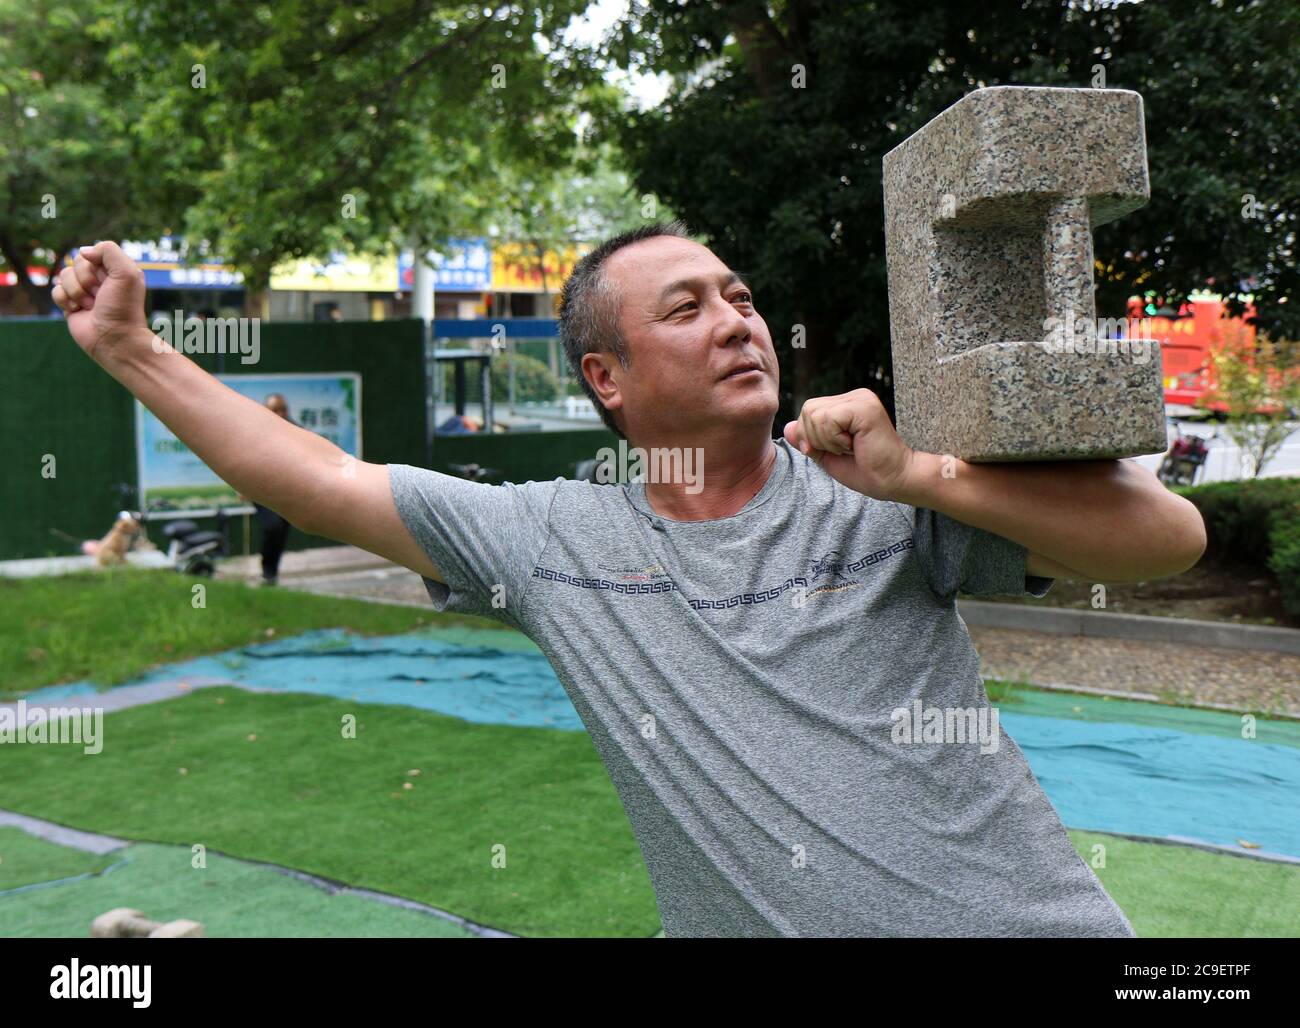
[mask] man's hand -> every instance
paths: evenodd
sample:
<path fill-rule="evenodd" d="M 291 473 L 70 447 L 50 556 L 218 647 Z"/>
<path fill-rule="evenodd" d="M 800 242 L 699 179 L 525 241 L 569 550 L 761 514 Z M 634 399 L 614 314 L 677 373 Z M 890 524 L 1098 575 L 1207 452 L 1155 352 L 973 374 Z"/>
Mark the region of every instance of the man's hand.
<path fill-rule="evenodd" d="M 64 268 L 58 275 L 52 294 L 55 304 L 65 311 L 70 332 L 77 343 L 93 360 L 102 361 L 106 350 L 133 338 L 139 339 L 147 329 L 144 312 L 145 282 L 143 273 L 115 242 L 101 242 L 89 247 L 81 247 L 71 267 Z"/>
<path fill-rule="evenodd" d="M 861 388 L 844 394 L 810 399 L 803 405 L 799 420 L 788 423 L 783 431 L 786 440 L 814 460 L 830 475 L 845 486 L 875 499 L 894 500 L 902 493 L 910 472 L 914 451 L 899 437 L 878 397 L 869 389 Z"/>

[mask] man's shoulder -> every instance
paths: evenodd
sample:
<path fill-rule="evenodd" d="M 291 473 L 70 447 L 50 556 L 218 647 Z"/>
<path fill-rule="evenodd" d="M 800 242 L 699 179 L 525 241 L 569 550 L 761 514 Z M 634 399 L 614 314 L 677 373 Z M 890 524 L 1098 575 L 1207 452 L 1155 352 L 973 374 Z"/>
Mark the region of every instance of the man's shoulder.
<path fill-rule="evenodd" d="M 605 483 L 563 478 L 557 478 L 543 482 L 526 482 L 524 488 L 535 488 L 547 495 L 552 496 L 557 507 L 563 505 L 573 508 L 583 507 L 614 508 L 627 506 L 625 485 L 615 483 Z"/>

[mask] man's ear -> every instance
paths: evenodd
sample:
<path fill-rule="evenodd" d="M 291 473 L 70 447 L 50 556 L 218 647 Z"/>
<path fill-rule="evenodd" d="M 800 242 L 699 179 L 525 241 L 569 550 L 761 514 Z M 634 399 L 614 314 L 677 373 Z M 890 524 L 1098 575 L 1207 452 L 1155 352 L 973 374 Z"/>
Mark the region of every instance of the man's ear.
<path fill-rule="evenodd" d="M 615 411 L 622 406 L 621 390 L 614 373 L 615 369 L 623 370 L 613 355 L 608 353 L 593 353 L 583 355 L 581 366 L 584 376 L 600 400 L 608 410 Z"/>

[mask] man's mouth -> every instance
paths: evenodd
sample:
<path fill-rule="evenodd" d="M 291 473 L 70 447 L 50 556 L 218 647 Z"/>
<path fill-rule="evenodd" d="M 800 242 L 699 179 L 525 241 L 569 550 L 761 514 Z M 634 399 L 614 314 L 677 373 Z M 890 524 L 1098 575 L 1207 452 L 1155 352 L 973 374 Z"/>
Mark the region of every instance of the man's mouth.
<path fill-rule="evenodd" d="M 725 375 L 722 380 L 725 380 L 750 374 L 762 372 L 761 366 L 755 362 L 748 362 L 738 366 Z"/>

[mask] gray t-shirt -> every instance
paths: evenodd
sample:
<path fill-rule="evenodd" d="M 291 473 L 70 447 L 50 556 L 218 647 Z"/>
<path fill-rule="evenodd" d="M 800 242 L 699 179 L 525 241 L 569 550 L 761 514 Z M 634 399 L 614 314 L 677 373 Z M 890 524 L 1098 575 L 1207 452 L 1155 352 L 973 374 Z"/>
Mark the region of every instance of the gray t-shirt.
<path fill-rule="evenodd" d="M 448 583 L 424 580 L 436 609 L 494 617 L 530 636 L 548 657 L 609 771 L 645 857 L 666 936 L 1134 936 L 1130 923 L 1074 848 L 1020 750 L 994 719 L 971 639 L 955 607 L 956 592 L 1044 596 L 1053 580 L 1025 576 L 1026 548 L 935 512 L 873 499 L 841 485 L 781 438 L 774 469 L 760 491 L 733 517 L 682 523 L 654 513 L 639 482 L 625 486 L 565 480 L 491 486 L 404 465 L 389 465 L 397 511 Z"/>

